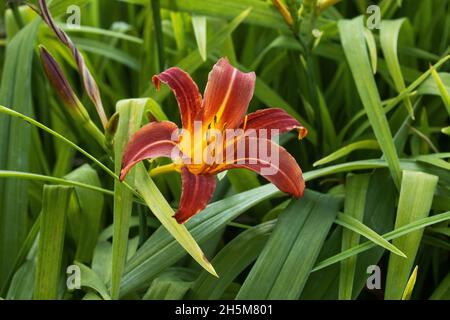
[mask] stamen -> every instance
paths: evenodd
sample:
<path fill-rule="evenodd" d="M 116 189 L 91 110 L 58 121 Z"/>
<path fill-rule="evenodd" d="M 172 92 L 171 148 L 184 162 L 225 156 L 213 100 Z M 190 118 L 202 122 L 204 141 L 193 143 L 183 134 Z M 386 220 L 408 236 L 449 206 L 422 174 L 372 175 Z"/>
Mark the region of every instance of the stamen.
<path fill-rule="evenodd" d="M 243 130 L 244 132 L 246 129 L 246 127 L 248 119 L 248 115 L 246 115 L 244 119 Z"/>

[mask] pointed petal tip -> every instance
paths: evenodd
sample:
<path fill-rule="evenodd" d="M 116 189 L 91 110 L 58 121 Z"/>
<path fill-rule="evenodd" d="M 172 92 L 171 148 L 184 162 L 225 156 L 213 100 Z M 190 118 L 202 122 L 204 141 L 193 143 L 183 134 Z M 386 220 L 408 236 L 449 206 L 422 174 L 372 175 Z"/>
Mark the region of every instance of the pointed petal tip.
<path fill-rule="evenodd" d="M 227 64 L 231 65 L 230 64 L 228 57 L 224 56 L 226 57 L 222 57 L 215 63 L 218 64 Z"/>
<path fill-rule="evenodd" d="M 299 139 L 303 138 L 308 133 L 307 129 L 303 127 L 299 121 L 290 115 L 284 110 L 281 108 L 269 108 L 258 110 L 247 115 L 247 121 L 244 120 L 246 130 L 247 129 L 253 129 L 258 131 L 264 128 L 267 132 L 267 139 L 271 138 L 272 134 L 277 135 L 290 131 L 294 129 L 298 129 Z M 278 130 L 273 132 L 272 130 Z M 244 125 L 241 125 L 242 128 Z"/>
<path fill-rule="evenodd" d="M 305 189 L 305 185 L 303 181 L 302 180 L 302 184 L 299 191 L 298 190 L 297 194 L 294 195 L 294 197 L 298 199 L 303 197 L 304 195 Z"/>
<path fill-rule="evenodd" d="M 189 212 L 183 208 L 179 208 L 173 216 L 173 217 L 179 224 L 183 224 L 190 220 L 193 217 L 199 213 L 205 208 L 207 203 L 203 206 L 202 204 L 202 207 L 192 213 L 193 212 Z"/>
<path fill-rule="evenodd" d="M 157 91 L 161 90 L 160 89 L 160 80 L 158 76 L 159 75 L 155 75 L 152 77 L 152 81 Z"/>
<path fill-rule="evenodd" d="M 216 128 L 237 128 L 243 121 L 250 102 L 254 94 L 256 76 L 255 72 L 244 72 L 233 66 L 226 57 L 222 57 L 214 65 L 208 76 L 208 81 L 205 90 L 202 111 L 202 121 L 205 123 L 212 123 L 217 117 L 217 124 Z"/>
<path fill-rule="evenodd" d="M 44 45 L 40 44 L 39 43 L 38 47 L 41 53 L 43 51 L 48 52 L 48 51 L 45 47 Z"/>
<path fill-rule="evenodd" d="M 49 51 L 43 46 L 39 46 L 40 54 L 40 60 L 47 78 L 66 108 L 69 110 L 75 119 L 83 121 L 89 120 L 89 116 L 87 112 L 82 105 L 62 70 L 55 59 Z"/>
<path fill-rule="evenodd" d="M 202 98 L 197 85 L 188 73 L 177 67 L 172 67 L 152 77 L 152 81 L 158 91 L 159 91 L 161 82 L 169 86 L 177 100 L 181 117 L 183 128 L 188 128 L 192 127 L 195 116 L 201 108 Z"/>
<path fill-rule="evenodd" d="M 293 190 L 285 190 L 286 193 L 290 195 L 296 199 L 302 198 L 304 196 L 305 190 L 305 182 L 302 176 L 299 184 L 295 186 L 295 189 Z"/>
<path fill-rule="evenodd" d="M 177 210 L 175 214 L 172 217 L 176 220 L 178 224 L 183 224 L 189 219 L 183 218 L 183 216 L 180 212 L 180 210 Z"/>
<path fill-rule="evenodd" d="M 229 59 L 226 56 L 221 58 L 216 62 L 215 66 L 220 66 L 224 65 L 228 67 L 230 67 L 237 70 L 241 73 L 245 75 L 252 76 L 256 81 L 256 75 L 255 71 L 245 72 L 242 71 L 237 68 L 231 64 Z"/>
<path fill-rule="evenodd" d="M 39 45 L 38 48 L 39 48 L 39 52 L 41 60 L 41 61 L 45 68 L 45 64 L 47 64 L 51 61 L 54 60 L 50 53 L 43 45 Z"/>
<path fill-rule="evenodd" d="M 303 127 L 304 126 L 299 126 L 298 129 L 298 139 L 301 140 L 302 140 L 307 136 L 308 132 L 307 128 Z"/>
<path fill-rule="evenodd" d="M 193 213 L 188 213 L 184 210 L 181 208 L 176 211 L 176 212 L 172 217 L 176 220 L 178 224 L 184 224 L 188 221 L 194 216 L 202 210 L 199 210 L 192 214 Z"/>
<path fill-rule="evenodd" d="M 120 182 L 123 182 L 128 172 L 127 168 L 122 168 L 121 171 L 119 178 Z"/>

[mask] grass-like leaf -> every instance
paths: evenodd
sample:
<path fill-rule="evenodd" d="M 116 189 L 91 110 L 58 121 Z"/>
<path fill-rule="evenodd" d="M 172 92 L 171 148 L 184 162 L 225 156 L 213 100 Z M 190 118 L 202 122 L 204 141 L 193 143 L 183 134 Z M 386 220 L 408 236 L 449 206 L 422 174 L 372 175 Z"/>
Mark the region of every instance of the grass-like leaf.
<path fill-rule="evenodd" d="M 430 175 L 425 173 L 417 172 L 404 171 L 402 185 L 396 219 L 395 228 L 398 229 L 406 225 L 427 217 L 430 211 L 434 194 L 438 180 L 437 176 Z M 393 244 L 404 252 L 408 257 L 406 260 L 400 257 L 391 254 L 389 260 L 385 294 L 385 299 L 401 299 L 413 266 L 415 257 L 419 247 L 423 231 L 422 229 L 400 238 L 394 240 Z"/>
<path fill-rule="evenodd" d="M 206 61 L 207 57 L 207 21 L 205 16 L 194 16 L 196 15 L 192 16 L 192 23 L 196 40 L 200 55 L 202 57 L 203 61 Z"/>
<path fill-rule="evenodd" d="M 122 282 L 121 294 L 124 294 L 130 291 L 141 287 L 143 283 L 183 257 L 186 253 L 178 244 L 176 240 L 163 228 L 159 228 L 143 245 L 134 256 L 127 264 L 126 270 Z M 240 214 L 255 205 L 280 193 L 273 185 L 266 185 L 261 187 L 244 192 L 211 204 L 201 213 L 191 219 L 186 223 L 186 227 L 199 243 L 203 242 Z"/>
<path fill-rule="evenodd" d="M 104 202 L 104 197 L 102 193 L 97 192 L 81 187 L 75 187 L 75 199 L 77 206 L 77 210 L 71 211 L 68 218 L 69 222 L 77 242 L 77 249 L 75 255 L 75 260 L 82 262 L 90 262 L 92 258 L 93 253 L 99 234 L 101 228 L 101 224 Z M 88 165 L 84 165 L 65 176 L 65 179 L 78 182 L 97 187 L 101 186 L 100 180 L 96 171 Z"/>
<path fill-rule="evenodd" d="M 404 19 L 400 19 L 396 20 L 383 20 L 381 24 L 380 37 L 380 41 L 384 56 L 386 60 L 387 67 L 397 90 L 399 93 L 405 89 L 405 85 L 398 57 L 398 43 L 400 31 L 402 27 L 408 31 L 409 38 L 411 39 L 412 31 L 408 22 Z M 410 116 L 414 119 L 413 107 L 410 98 L 405 96 L 404 103 Z"/>
<path fill-rule="evenodd" d="M 90 268 L 79 262 L 75 262 L 75 265 L 80 268 L 80 286 L 96 291 L 104 300 L 111 300 L 106 287 L 99 276 L 92 270 Z"/>
<path fill-rule="evenodd" d="M 370 175 L 347 175 L 346 192 L 346 196 L 344 205 L 345 215 L 353 218 L 354 221 L 362 222 L 363 218 Z M 357 255 L 341 262 L 339 282 L 339 299 L 346 300 L 352 299 L 353 281 L 355 273 Z M 342 250 L 345 250 L 359 244 L 360 237 L 359 233 L 350 231 L 349 229 L 344 229 L 342 233 Z"/>
<path fill-rule="evenodd" d="M 401 177 L 401 173 L 398 156 L 396 152 L 390 128 L 383 110 L 379 93 L 372 73 L 365 42 L 364 35 L 364 26 L 362 16 L 351 20 L 342 20 L 338 23 L 343 48 L 352 72 L 359 94 L 373 130 L 374 134 L 377 139 L 389 165 L 390 170 L 397 187 L 400 187 Z"/>
<path fill-rule="evenodd" d="M 365 140 L 359 141 L 345 146 L 329 155 L 317 161 L 313 165 L 314 167 L 322 165 L 329 163 L 346 156 L 352 152 L 358 150 L 379 150 L 380 147 L 378 142 L 375 140 Z"/>
<path fill-rule="evenodd" d="M 258 225 L 243 232 L 238 236 L 219 252 L 212 262 L 216 267 L 217 271 L 221 275 L 220 278 L 215 278 L 205 272 L 200 275 L 194 283 L 189 298 L 196 299 L 220 299 L 227 288 L 237 276 L 257 258 L 267 241 L 275 225 L 276 220 L 272 220 Z"/>
<path fill-rule="evenodd" d="M 113 216 L 114 226 L 112 256 L 111 287 L 111 297 L 116 300 L 119 296 L 120 282 L 125 264 L 128 244 L 129 226 L 129 221 L 131 216 L 133 203 L 133 193 L 129 190 L 120 182 L 116 180 L 114 187 L 114 211 Z M 120 175 L 122 164 L 123 153 L 129 140 L 135 132 L 139 129 L 142 119 L 145 103 L 145 99 L 139 100 L 125 100 L 118 103 L 116 108 L 119 115 L 119 121 L 117 131 L 115 135 L 114 151 L 115 161 L 115 174 Z M 134 185 L 135 170 L 133 169 L 125 181 Z"/>
<path fill-rule="evenodd" d="M 276 226 L 267 244 L 256 262 L 238 294 L 236 299 L 298 299 L 302 291 L 311 270 L 319 253 L 318 249 L 322 246 L 324 240 L 336 216 L 339 205 L 339 201 L 330 196 L 322 195 L 308 190 L 303 198 L 290 204 L 279 218 Z"/>
<path fill-rule="evenodd" d="M 39 242 L 39 248 L 37 260 L 35 287 L 34 288 L 34 298 L 40 300 L 58 299 L 58 285 L 60 278 L 64 241 L 66 226 L 66 220 L 70 197 L 73 190 L 71 187 L 63 186 L 45 186 L 43 194 L 43 203 Z"/>
<path fill-rule="evenodd" d="M 13 108 L 17 111 L 28 115 L 32 115 L 32 99 L 30 93 L 34 44 L 40 21 L 36 20 L 17 33 L 8 45 L 8 50 L 5 58 L 0 89 L 0 105 L 6 105 Z M 10 271 L 14 257 L 18 251 L 27 233 L 26 227 L 28 197 L 26 180 L 0 180 L 0 288 L 3 284 L 6 276 Z M 31 129 L 18 119 L 12 119 L 4 115 L 0 115 L 0 169 L 9 170 L 26 171 L 30 170 L 29 163 L 31 140 Z"/>
<path fill-rule="evenodd" d="M 356 232 L 384 248 L 401 257 L 406 258 L 406 256 L 403 252 L 393 245 L 386 240 L 371 229 L 366 226 L 356 219 L 352 218 L 352 217 L 345 214 L 339 214 L 336 223 L 347 228 Z"/>
<path fill-rule="evenodd" d="M 405 289 L 402 295 L 402 300 L 410 300 L 412 293 L 413 290 L 416 282 L 418 270 L 418 266 L 416 266 L 413 271 L 408 281 Z"/>
<path fill-rule="evenodd" d="M 423 229 L 427 226 L 435 224 L 440 222 L 450 220 L 450 212 L 446 212 L 441 214 L 418 220 L 396 229 L 381 236 L 387 240 L 395 239 L 408 234 L 415 231 Z M 312 271 L 317 271 L 321 269 L 343 260 L 354 255 L 365 251 L 377 245 L 369 241 L 359 245 L 342 252 L 334 256 L 324 260 L 319 263 L 315 267 Z"/>

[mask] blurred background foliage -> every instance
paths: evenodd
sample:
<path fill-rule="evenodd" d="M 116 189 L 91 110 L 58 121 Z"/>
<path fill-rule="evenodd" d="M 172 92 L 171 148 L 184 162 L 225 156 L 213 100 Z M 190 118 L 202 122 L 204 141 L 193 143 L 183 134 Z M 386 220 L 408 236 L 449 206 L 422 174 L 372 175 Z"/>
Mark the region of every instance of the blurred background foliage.
<path fill-rule="evenodd" d="M 380 29 L 366 29 L 366 18 L 373 19 L 367 8 L 375 1 L 357 0 L 334 1 L 192 0 L 52 0 L 50 10 L 84 56 L 88 66 L 97 81 L 108 118 L 115 113 L 118 100 L 146 97 L 145 114 L 152 119 L 180 122 L 176 100 L 167 87 L 156 93 L 150 77 L 173 65 L 189 72 L 203 92 L 211 66 L 223 55 L 238 69 L 257 72 L 256 90 L 249 111 L 270 107 L 282 107 L 310 130 L 307 138 L 299 143 L 294 133 L 283 135 L 279 142 L 293 154 L 304 172 L 308 190 L 302 200 L 291 200 L 249 171 L 233 170 L 220 179 L 212 204 L 186 225 L 220 276 L 215 278 L 191 259 L 140 200 L 131 204 L 129 221 L 113 226 L 114 180 L 97 164 L 70 146 L 19 119 L 0 114 L 0 297 L 8 299 L 111 299 L 309 299 L 450 299 L 449 237 L 450 199 L 449 129 L 450 101 L 450 0 L 375 0 L 381 13 Z M 73 120 L 51 87 L 40 64 L 38 45 L 43 44 L 55 57 L 95 123 L 102 128 L 94 107 L 84 91 L 72 56 L 31 8 L 18 1 L 0 2 L 0 104 L 31 117 L 69 139 L 114 171 L 114 162 L 109 154 Z M 179 174 L 171 173 L 154 178 L 156 185 L 172 208 L 177 208 L 181 190 Z M 66 287 L 67 267 L 74 264 L 81 268 L 81 289 L 71 291 Z M 368 266 L 379 265 L 381 272 L 381 289 L 367 289 Z M 126 255 L 113 257 L 112 236 L 120 231 L 122 238 L 115 243 Z M 79 7 L 81 27 L 68 25 Z M 274 3 L 285 8 L 284 18 Z M 151 166 L 167 163 L 160 159 Z M 37 0 L 28 2 L 38 8 Z"/>

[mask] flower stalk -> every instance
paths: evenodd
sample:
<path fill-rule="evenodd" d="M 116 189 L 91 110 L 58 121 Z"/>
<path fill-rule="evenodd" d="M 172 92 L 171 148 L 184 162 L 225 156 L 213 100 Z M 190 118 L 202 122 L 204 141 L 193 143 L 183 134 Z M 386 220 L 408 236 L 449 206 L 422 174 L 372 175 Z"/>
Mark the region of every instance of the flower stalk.
<path fill-rule="evenodd" d="M 82 79 L 85 90 L 87 94 L 96 108 L 99 117 L 104 129 L 108 125 L 108 119 L 104 110 L 99 89 L 97 84 L 86 64 L 82 55 L 65 32 L 57 26 L 52 17 L 45 0 L 39 0 L 40 12 L 43 19 L 53 32 L 58 39 L 69 49 L 76 63 L 80 75 Z"/>
<path fill-rule="evenodd" d="M 99 130 L 90 117 L 86 109 L 78 98 L 55 59 L 44 46 L 39 46 L 41 60 L 44 70 L 49 81 L 57 93 L 61 101 L 72 118 L 84 129 L 106 150 L 106 142 L 104 134 Z"/>

